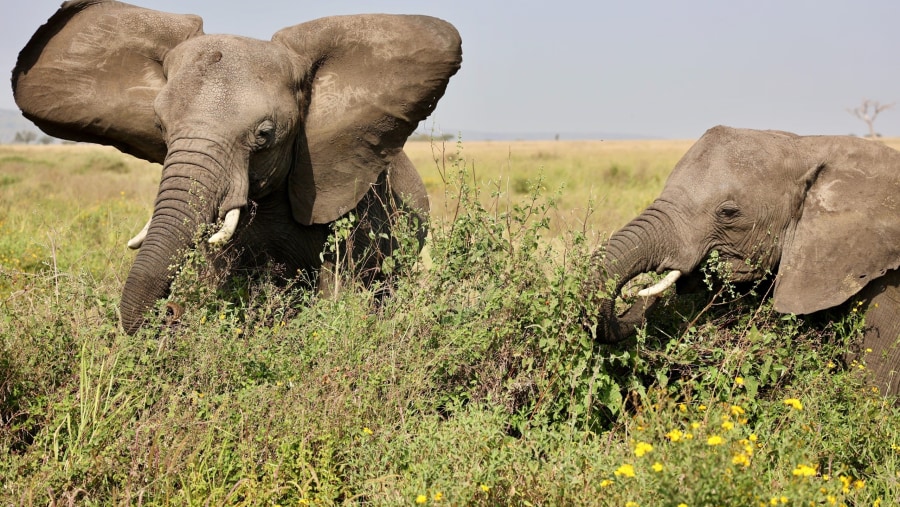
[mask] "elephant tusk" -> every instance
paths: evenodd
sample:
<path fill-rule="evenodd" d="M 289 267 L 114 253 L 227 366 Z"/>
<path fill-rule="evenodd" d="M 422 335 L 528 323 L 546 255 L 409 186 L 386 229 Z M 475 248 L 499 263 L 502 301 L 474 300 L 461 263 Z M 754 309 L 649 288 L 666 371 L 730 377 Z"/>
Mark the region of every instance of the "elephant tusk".
<path fill-rule="evenodd" d="M 231 239 L 236 229 L 240 215 L 240 208 L 234 208 L 227 212 L 226 216 L 225 216 L 223 225 L 219 231 L 209 238 L 208 243 L 215 245 L 224 243 Z"/>
<path fill-rule="evenodd" d="M 638 292 L 637 295 L 641 297 L 648 297 L 657 295 L 663 292 L 674 284 L 681 276 L 683 272 L 676 270 L 674 270 L 669 273 L 659 282 Z"/>
<path fill-rule="evenodd" d="M 127 242 L 127 247 L 134 250 L 140 248 L 147 235 L 152 219 L 152 217 L 145 225 L 141 231 Z"/>

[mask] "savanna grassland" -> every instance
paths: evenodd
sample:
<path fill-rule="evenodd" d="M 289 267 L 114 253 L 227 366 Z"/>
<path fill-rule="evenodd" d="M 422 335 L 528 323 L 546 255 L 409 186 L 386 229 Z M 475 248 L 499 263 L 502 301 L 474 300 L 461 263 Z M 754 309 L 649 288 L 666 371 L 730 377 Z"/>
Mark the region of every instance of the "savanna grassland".
<path fill-rule="evenodd" d="M 594 344 L 580 325 L 581 283 L 590 271 L 589 252 L 652 200 L 690 141 L 518 142 L 410 143 L 407 148 L 431 194 L 434 214 L 426 261 L 394 275 L 394 296 L 379 303 L 352 283 L 333 301 L 263 279 L 213 285 L 204 256 L 190 254 L 170 297 L 186 309 L 181 317 L 128 336 L 118 328 L 117 300 L 134 255 L 124 244 L 149 218 L 160 170 L 106 148 L 86 146 L 0 146 L 0 505 L 613 505 L 617 506 L 788 505 L 893 505 L 900 496 L 900 411 L 865 384 L 865 364 L 841 361 L 865 320 L 852 310 L 811 320 L 775 314 L 765 296 L 765 286 L 735 288 L 712 262 L 705 268 L 711 283 L 705 294 L 667 297 L 648 327 L 634 339 L 616 346 Z"/>

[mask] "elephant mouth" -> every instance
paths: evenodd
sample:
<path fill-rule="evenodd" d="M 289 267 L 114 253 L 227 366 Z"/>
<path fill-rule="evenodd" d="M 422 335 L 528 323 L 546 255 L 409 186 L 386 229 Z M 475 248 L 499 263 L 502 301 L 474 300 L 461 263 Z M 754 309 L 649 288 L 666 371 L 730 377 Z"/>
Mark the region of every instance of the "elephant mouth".
<path fill-rule="evenodd" d="M 229 241 L 233 236 L 236 230 L 240 217 L 240 208 L 233 208 L 226 213 L 222 226 L 208 239 L 208 243 L 215 246 L 219 246 Z M 152 222 L 152 217 L 140 231 L 132 238 L 127 243 L 128 248 L 135 250 L 139 249 L 146 238 Z"/>
<path fill-rule="evenodd" d="M 666 290 L 673 286 L 683 275 L 682 271 L 678 270 L 672 270 L 656 283 L 636 291 L 623 291 L 623 293 L 630 292 L 639 297 L 648 297 L 660 295 Z M 634 279 L 630 282 L 636 281 Z"/>
<path fill-rule="evenodd" d="M 623 295 L 648 298 L 660 295 L 671 287 L 676 286 L 678 292 L 695 292 L 704 282 L 707 274 L 696 269 L 685 271 L 674 269 L 668 270 L 664 269 L 659 272 L 666 273 L 664 277 L 653 284 L 644 283 L 640 280 L 641 274 L 626 283 L 632 286 L 632 290 L 623 290 Z M 757 281 L 765 276 L 765 272 L 752 263 L 746 260 L 742 260 L 738 257 L 721 258 L 718 264 L 711 269 L 729 281 L 739 283 Z"/>

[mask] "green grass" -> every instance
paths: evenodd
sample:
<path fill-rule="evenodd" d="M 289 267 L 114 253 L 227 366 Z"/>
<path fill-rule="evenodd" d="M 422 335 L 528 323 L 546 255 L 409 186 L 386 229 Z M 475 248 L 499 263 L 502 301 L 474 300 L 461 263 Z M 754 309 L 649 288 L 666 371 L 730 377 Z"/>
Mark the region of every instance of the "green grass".
<path fill-rule="evenodd" d="M 265 281 L 238 280 L 218 292 L 204 281 L 204 260 L 196 257 L 182 273 L 172 298 L 186 309 L 179 321 L 128 336 L 118 329 L 118 297 L 133 256 L 123 243 L 145 223 L 156 189 L 158 169 L 98 147 L 0 147 L 0 343 L 0 502 L 4 505 L 324 505 L 354 503 L 381 505 L 874 505 L 890 505 L 900 494 L 900 411 L 866 386 L 855 365 L 844 365 L 840 358 L 861 323 L 859 315 L 807 320 L 776 314 L 762 295 L 729 296 L 728 285 L 701 295 L 666 299 L 649 329 L 622 346 L 595 346 L 579 326 L 580 284 L 589 271 L 588 256 L 599 240 L 649 202 L 688 143 L 550 144 L 450 144 L 435 164 L 427 142 L 409 148 L 435 200 L 428 265 L 397 276 L 394 297 L 377 304 L 369 292 L 351 287 L 331 301 Z"/>

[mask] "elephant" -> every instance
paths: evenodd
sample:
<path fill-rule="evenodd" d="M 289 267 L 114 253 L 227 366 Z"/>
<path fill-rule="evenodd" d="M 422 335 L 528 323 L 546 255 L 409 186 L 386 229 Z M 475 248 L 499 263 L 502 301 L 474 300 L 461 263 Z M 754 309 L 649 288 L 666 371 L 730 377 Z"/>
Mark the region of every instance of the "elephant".
<path fill-rule="evenodd" d="M 717 126 L 706 131 L 675 166 L 658 197 L 636 217 L 609 237 L 604 246 L 591 255 L 589 278 L 585 285 L 584 322 L 597 341 L 609 343 L 625 340 L 644 322 L 663 291 L 674 285 L 680 292 L 698 279 L 701 265 L 715 251 L 735 282 L 754 282 L 774 273 L 773 310 L 784 314 L 809 315 L 833 308 L 866 312 L 861 351 L 872 349 L 865 358 L 869 378 L 884 394 L 895 395 L 900 387 L 900 221 L 900 153 L 879 142 L 848 136 L 801 136 L 781 131 L 741 129 Z M 619 315 L 614 302 L 627 282 L 649 272 L 668 273 L 661 281 L 640 291 L 636 303 Z"/>
<path fill-rule="evenodd" d="M 165 13 L 110 0 L 67 1 L 32 37 L 19 56 L 12 78 L 14 97 L 23 114 L 50 136 L 112 146 L 127 154 L 162 165 L 161 181 L 149 223 L 128 245 L 138 250 L 123 288 L 119 309 L 122 328 L 132 335 L 144 325 L 149 310 L 170 291 L 173 277 L 186 252 L 199 245 L 198 231 L 220 227 L 207 241 L 239 253 L 233 268 L 259 271 L 266 265 L 278 265 L 285 276 L 304 276 L 325 292 L 342 259 L 325 251 L 335 222 L 352 215 L 357 224 L 343 245 L 370 282 L 381 277 L 380 264 L 397 242 L 394 217 L 401 215 L 417 223 L 414 233 L 422 249 L 429 202 L 422 179 L 402 149 L 408 137 L 433 110 L 462 61 L 461 37 L 449 22 L 427 16 L 371 14 L 326 17 L 284 28 L 267 41 L 232 35 L 205 34 L 199 16 Z"/>

